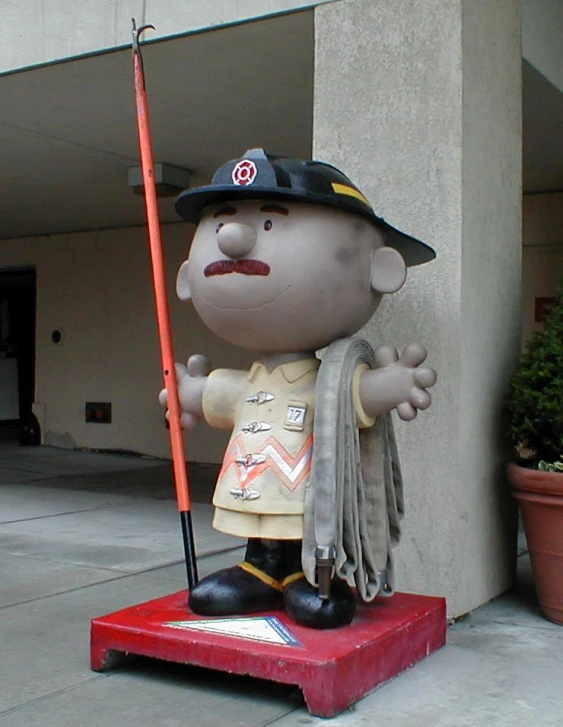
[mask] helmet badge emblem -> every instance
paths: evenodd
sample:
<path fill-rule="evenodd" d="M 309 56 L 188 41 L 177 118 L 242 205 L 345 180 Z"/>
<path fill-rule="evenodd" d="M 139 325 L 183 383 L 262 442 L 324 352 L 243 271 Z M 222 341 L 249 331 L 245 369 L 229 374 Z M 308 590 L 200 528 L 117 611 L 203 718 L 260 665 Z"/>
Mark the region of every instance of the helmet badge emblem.
<path fill-rule="evenodd" d="M 235 166 L 232 172 L 232 179 L 234 184 L 238 186 L 246 186 L 252 184 L 256 177 L 257 173 L 257 169 L 256 164 L 251 160 L 245 159 L 238 162 Z"/>

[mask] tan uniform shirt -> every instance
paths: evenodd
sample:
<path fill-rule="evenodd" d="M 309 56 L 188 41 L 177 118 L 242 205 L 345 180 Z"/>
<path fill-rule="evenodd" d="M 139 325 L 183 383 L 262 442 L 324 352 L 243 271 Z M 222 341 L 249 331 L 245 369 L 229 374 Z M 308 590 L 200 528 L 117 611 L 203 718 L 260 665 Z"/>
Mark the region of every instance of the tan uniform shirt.
<path fill-rule="evenodd" d="M 203 409 L 206 420 L 213 426 L 233 429 L 213 498 L 216 509 L 214 525 L 218 530 L 245 537 L 300 538 L 302 533 L 303 501 L 312 463 L 314 398 L 315 381 L 320 362 L 315 357 L 280 365 L 271 372 L 260 362 L 254 363 L 249 373 L 218 369 L 210 375 L 203 395 Z"/>
<path fill-rule="evenodd" d="M 314 413 L 314 397 L 319 359 L 309 358 L 280 365 L 271 372 L 261 362 L 254 362 L 249 373 L 220 368 L 210 374 L 203 395 L 203 410 L 206 421 L 217 428 L 233 430 L 223 461 L 213 499 L 215 507 L 214 526 L 217 530 L 245 538 L 302 539 L 304 499 L 312 464 Z M 366 367 L 362 366 L 355 372 L 352 395 L 359 427 L 371 426 L 375 421 L 363 412 L 359 399 L 359 376 Z"/>

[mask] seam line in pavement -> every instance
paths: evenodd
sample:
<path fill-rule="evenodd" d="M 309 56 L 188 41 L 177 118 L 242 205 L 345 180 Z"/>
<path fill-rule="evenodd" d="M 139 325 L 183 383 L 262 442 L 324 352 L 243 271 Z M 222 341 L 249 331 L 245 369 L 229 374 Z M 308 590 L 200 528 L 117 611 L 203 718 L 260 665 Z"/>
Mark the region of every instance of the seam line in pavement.
<path fill-rule="evenodd" d="M 140 570 L 129 570 L 106 566 L 83 563 L 77 563 L 71 560 L 66 560 L 55 558 L 51 555 L 47 555 L 43 556 L 38 554 L 31 555 L 27 553 L 11 552 L 4 551 L 0 546 L 0 556 L 11 558 L 23 558 L 43 563 L 47 562 L 51 564 L 66 566 L 70 566 L 74 568 L 102 571 L 107 573 L 129 575 L 134 575 L 138 573 L 146 573 L 185 563 L 184 559 L 175 560 L 156 565 Z M 239 550 L 242 550 L 245 546 L 243 544 L 226 548 L 219 548 L 196 556 L 199 561 L 213 556 L 225 554 Z"/>
<path fill-rule="evenodd" d="M 0 607 L 0 611 L 8 608 L 25 605 L 31 603 L 81 590 L 106 584 L 111 582 L 146 574 L 156 570 L 174 565 L 183 564 L 184 559 L 170 562 L 162 565 L 156 566 L 131 573 L 120 572 L 114 577 L 88 584 L 83 584 L 79 586 L 48 594 L 28 599 L 17 603 L 7 604 Z M 238 547 L 213 552 L 199 557 L 200 561 L 213 556 L 239 549 Z"/>
<path fill-rule="evenodd" d="M 258 727 L 268 727 L 275 724 L 284 719 L 289 715 L 303 708 L 302 706 L 296 706 L 290 708 L 286 711 L 279 715 L 265 722 L 261 723 Z M 309 715 L 311 723 L 317 722 L 323 722 L 319 719 Z"/>
<path fill-rule="evenodd" d="M 109 507 L 108 505 L 104 505 L 104 506 L 68 511 L 57 513 L 42 515 L 31 517 L 17 519 L 13 520 L 3 521 L 0 524 L 0 526 L 19 523 L 24 522 L 28 522 L 45 519 L 58 517 L 65 516 L 71 514 L 76 514 L 93 511 L 101 509 L 105 509 Z"/>
<path fill-rule="evenodd" d="M 88 683 L 98 679 L 104 675 L 101 674 L 94 674 L 82 681 L 40 696 L 22 703 L 7 710 L 0 712 L 0 719 L 9 716 L 26 707 L 35 704 L 40 703 L 49 699 L 81 687 Z"/>
<path fill-rule="evenodd" d="M 107 583 L 136 575 L 143 574 L 141 573 L 127 574 L 122 573 L 113 578 L 109 578 L 89 584 L 82 584 L 82 585 L 53 593 L 35 597 L 16 603 L 8 604 L 4 606 L 0 606 L 0 611 L 8 608 L 25 605 L 31 603 L 44 600 L 62 595 L 68 594 L 77 591 L 95 586 L 103 585 Z"/>
<path fill-rule="evenodd" d="M 134 497 L 138 501 L 140 500 L 164 502 L 173 501 L 173 498 L 159 499 L 161 498 L 152 498 L 139 496 L 117 495 L 113 493 L 94 492 L 89 494 L 116 496 L 128 499 L 124 502 L 106 503 L 95 506 L 77 510 L 56 513 L 5 521 L 0 521 L 0 526 L 24 522 L 28 522 L 50 518 L 61 517 L 71 514 L 78 514 L 88 512 L 93 512 L 106 509 L 114 509 L 120 507 L 130 507 L 131 503 L 129 498 Z M 206 503 L 193 503 L 196 504 L 208 504 Z M 82 490 L 81 492 L 87 492 Z"/>
<path fill-rule="evenodd" d="M 557 631 L 552 628 L 554 624 L 546 620 L 545 626 L 540 622 L 541 616 L 538 610 L 537 616 L 538 618 L 538 623 L 529 623 L 523 624 L 522 621 L 514 621 L 495 619 L 491 619 L 483 622 L 470 624 L 461 622 L 452 624 L 452 631 L 458 633 L 465 632 L 467 633 L 487 630 L 491 625 L 505 628 L 533 629 L 535 631 L 549 631 L 557 635 Z"/>

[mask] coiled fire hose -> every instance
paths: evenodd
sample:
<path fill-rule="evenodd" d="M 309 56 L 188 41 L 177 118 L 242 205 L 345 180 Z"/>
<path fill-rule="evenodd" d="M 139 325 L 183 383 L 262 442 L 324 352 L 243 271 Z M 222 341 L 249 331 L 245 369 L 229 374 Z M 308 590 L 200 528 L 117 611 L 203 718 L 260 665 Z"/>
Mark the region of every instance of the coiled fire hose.
<path fill-rule="evenodd" d="M 333 575 L 354 583 L 362 600 L 371 601 L 378 595 L 390 596 L 394 591 L 393 563 L 390 550 L 400 539 L 399 525 L 404 509 L 402 480 L 396 443 L 390 413 L 379 417 L 373 426 L 359 429 L 352 393 L 352 387 L 357 368 L 375 367 L 374 353 L 369 343 L 361 339 L 347 338 L 335 342 L 326 349 L 318 374 L 316 386 L 313 459 L 311 474 L 305 498 L 304 529 L 302 563 L 306 578 L 313 585 L 318 586 L 321 597 L 328 598 L 330 591 L 330 580 Z"/>

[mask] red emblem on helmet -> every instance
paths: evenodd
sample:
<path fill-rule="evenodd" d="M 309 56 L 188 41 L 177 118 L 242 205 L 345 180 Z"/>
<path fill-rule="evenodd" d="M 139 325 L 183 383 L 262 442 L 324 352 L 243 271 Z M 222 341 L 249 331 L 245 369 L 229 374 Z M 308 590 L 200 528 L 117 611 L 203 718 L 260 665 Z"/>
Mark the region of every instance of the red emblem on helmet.
<path fill-rule="evenodd" d="M 257 168 L 255 163 L 250 160 L 246 159 L 238 162 L 234 168 L 232 174 L 233 183 L 238 186 L 246 186 L 252 184 L 257 174 Z"/>

